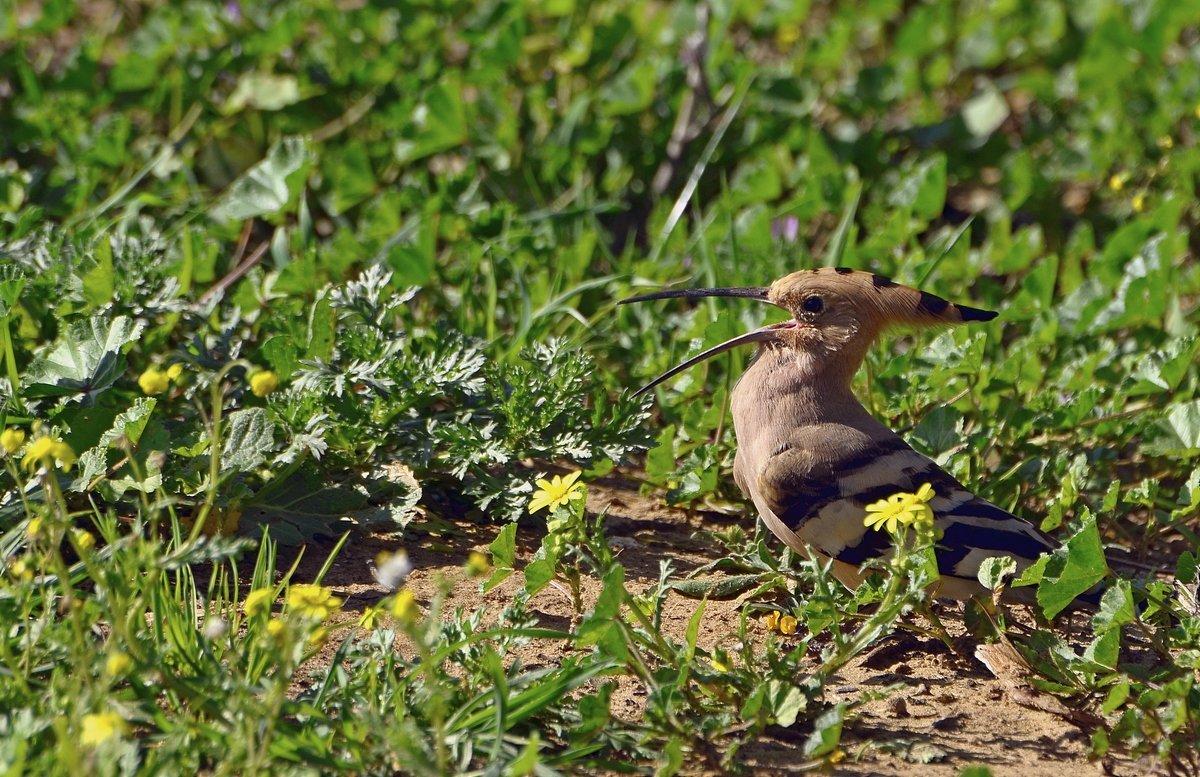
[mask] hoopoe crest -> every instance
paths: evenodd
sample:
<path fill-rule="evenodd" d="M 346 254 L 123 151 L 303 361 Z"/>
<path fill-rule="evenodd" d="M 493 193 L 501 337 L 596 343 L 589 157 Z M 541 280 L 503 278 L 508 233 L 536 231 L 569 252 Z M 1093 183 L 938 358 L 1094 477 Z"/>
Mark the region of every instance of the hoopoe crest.
<path fill-rule="evenodd" d="M 792 273 L 765 287 L 672 290 L 633 297 L 622 302 L 719 296 L 750 298 L 775 305 L 792 314 L 790 319 L 745 333 L 689 359 L 643 387 L 639 394 L 701 361 L 743 344 L 758 343 L 758 354 L 734 388 L 731 401 L 737 447 L 734 480 L 754 504 L 767 527 L 782 541 L 803 554 L 834 560 L 833 574 L 852 588 L 863 580 L 862 563 L 891 553 L 890 539 L 885 532 L 869 531 L 863 523 L 867 505 L 900 492 L 914 492 L 928 482 L 937 494 L 929 504 L 942 535 L 936 549 L 941 580 L 935 595 L 962 600 L 984 590 L 975 578 L 983 560 L 1008 555 L 1022 568 L 1057 545 L 1033 525 L 980 498 L 868 413 L 851 391 L 850 383 L 874 340 L 889 327 L 921 327 L 993 320 L 997 313 L 957 304 L 872 273 L 839 268 L 826 268 Z"/>

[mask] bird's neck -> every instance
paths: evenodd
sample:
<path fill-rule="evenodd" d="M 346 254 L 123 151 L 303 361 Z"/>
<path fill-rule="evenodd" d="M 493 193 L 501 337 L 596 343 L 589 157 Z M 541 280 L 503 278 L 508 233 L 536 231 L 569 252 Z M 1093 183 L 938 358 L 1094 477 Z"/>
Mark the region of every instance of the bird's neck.
<path fill-rule="evenodd" d="M 743 394 L 745 400 L 759 404 L 770 404 L 776 400 L 785 398 L 790 407 L 801 411 L 805 417 L 793 419 L 801 423 L 817 423 L 827 420 L 830 415 L 841 418 L 867 413 L 850 389 L 850 382 L 861 363 L 861 358 L 839 358 L 786 347 L 763 347 L 739 382 L 737 393 Z"/>

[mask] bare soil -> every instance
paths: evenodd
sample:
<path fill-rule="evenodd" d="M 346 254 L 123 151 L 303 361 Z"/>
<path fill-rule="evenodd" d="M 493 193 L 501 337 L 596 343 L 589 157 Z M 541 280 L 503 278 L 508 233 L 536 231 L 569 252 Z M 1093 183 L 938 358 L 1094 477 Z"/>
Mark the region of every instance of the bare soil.
<path fill-rule="evenodd" d="M 1033 699 L 993 676 L 981 662 L 951 654 L 942 643 L 899 630 L 852 663 L 829 687 L 829 700 L 851 699 L 897 684 L 903 687 L 886 698 L 863 705 L 845 726 L 842 745 L 847 757 L 833 769 L 839 775 L 955 776 L 968 766 L 987 765 L 994 775 L 1045 777 L 1154 774 L 1150 766 L 1115 757 L 1089 761 L 1088 734 L 1063 714 L 1053 714 L 1055 699 Z M 410 533 L 404 538 L 375 535 L 351 538 L 324 581 L 344 597 L 345 627 L 389 593 L 372 576 L 369 565 L 381 551 L 407 550 L 414 569 L 406 584 L 426 608 L 442 579 L 452 584 L 446 610 L 484 608 L 493 613 L 503 608 L 523 582 L 517 573 L 488 594 L 481 594 L 479 581 L 465 577 L 462 566 L 471 550 L 485 551 L 500 527 L 463 521 L 435 534 Z M 750 522 L 751 516 L 731 517 L 672 509 L 621 484 L 590 485 L 588 510 L 608 509 L 607 535 L 622 548 L 620 557 L 630 590 L 645 589 L 657 583 L 660 561 L 667 558 L 681 574 L 719 556 L 720 550 L 696 531 L 729 527 L 732 520 Z M 775 728 L 739 752 L 746 774 L 799 774 L 806 762 L 801 750 L 809 730 L 800 722 L 793 729 Z M 703 647 L 732 646 L 738 641 L 739 608 L 731 601 L 708 602 L 699 642 Z M 566 629 L 574 613 L 568 593 L 551 586 L 534 598 L 529 609 L 545 627 Z M 672 594 L 664 610 L 664 629 L 679 640 L 699 602 Z M 523 647 L 518 657 L 528 668 L 559 663 L 564 653 L 563 644 L 537 640 Z M 613 715 L 635 719 L 644 708 L 640 689 L 629 683 L 613 695 Z M 297 573 L 297 580 L 311 580 L 325 559 L 324 549 L 309 547 Z M 518 557 L 527 561 L 540 544 L 539 533 L 523 526 L 518 533 Z M 584 580 L 584 600 L 589 606 L 599 592 L 599 580 Z M 325 652 L 314 660 L 314 671 L 327 667 L 337 640 L 331 640 Z M 953 632 L 958 623 L 953 605 L 942 618 Z M 697 763 L 694 774 L 711 774 Z"/>

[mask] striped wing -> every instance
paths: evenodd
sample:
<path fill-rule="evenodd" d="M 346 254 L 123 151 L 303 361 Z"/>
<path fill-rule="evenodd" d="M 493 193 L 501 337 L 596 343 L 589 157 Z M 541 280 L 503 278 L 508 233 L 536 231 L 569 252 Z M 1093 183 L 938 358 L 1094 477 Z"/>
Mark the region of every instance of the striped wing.
<path fill-rule="evenodd" d="M 769 459 L 760 474 L 759 487 L 769 510 L 807 544 L 830 558 L 856 566 L 890 553 L 891 541 L 885 532 L 866 529 L 863 522 L 867 505 L 900 492 L 915 492 L 923 483 L 931 483 L 936 495 L 930 504 L 943 535 L 936 549 L 941 576 L 974 581 L 983 559 L 1000 556 L 1014 557 L 1020 569 L 1030 564 L 1042 553 L 1056 546 L 1031 524 L 972 494 L 949 474 L 897 437 L 884 441 L 875 441 L 842 457 L 816 462 L 811 450 L 781 450 Z"/>

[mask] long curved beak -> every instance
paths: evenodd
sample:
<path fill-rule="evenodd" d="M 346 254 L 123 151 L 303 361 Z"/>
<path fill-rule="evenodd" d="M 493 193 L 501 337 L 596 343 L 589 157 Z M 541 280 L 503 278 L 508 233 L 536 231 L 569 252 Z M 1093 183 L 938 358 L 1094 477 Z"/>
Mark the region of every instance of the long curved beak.
<path fill-rule="evenodd" d="M 793 326 L 795 321 L 786 321 L 768 325 L 730 339 L 699 354 L 674 367 L 634 392 L 634 397 L 642 395 L 668 379 L 693 366 L 714 356 L 744 344 L 779 341 L 778 330 Z M 736 297 L 753 299 L 772 304 L 768 298 L 769 287 L 732 287 L 728 288 L 709 288 L 669 290 L 640 295 L 621 300 L 620 304 L 671 298 Z"/>

